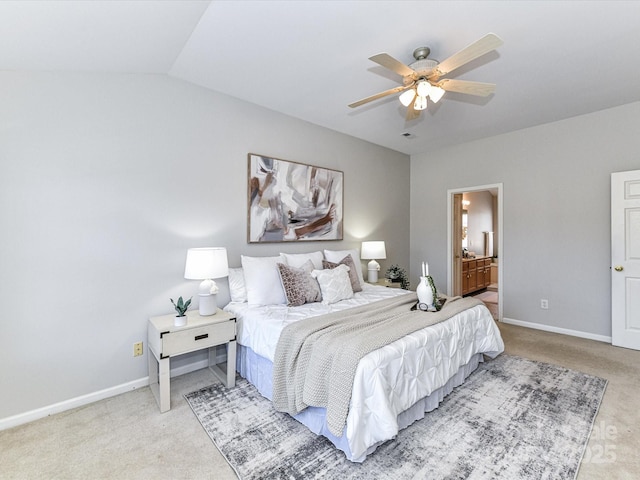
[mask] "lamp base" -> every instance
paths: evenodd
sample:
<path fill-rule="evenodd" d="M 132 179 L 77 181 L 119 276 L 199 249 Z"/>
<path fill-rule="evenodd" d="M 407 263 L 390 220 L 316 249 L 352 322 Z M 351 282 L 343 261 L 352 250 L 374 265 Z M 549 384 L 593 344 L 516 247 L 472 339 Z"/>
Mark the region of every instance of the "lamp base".
<path fill-rule="evenodd" d="M 213 294 L 199 294 L 199 312 L 200 316 L 208 316 L 216 314 L 217 310 L 217 295 Z"/>
<path fill-rule="evenodd" d="M 370 283 L 377 283 L 378 281 L 378 271 L 380 270 L 380 266 L 376 260 L 371 260 L 368 264 L 368 272 L 367 281 Z"/>

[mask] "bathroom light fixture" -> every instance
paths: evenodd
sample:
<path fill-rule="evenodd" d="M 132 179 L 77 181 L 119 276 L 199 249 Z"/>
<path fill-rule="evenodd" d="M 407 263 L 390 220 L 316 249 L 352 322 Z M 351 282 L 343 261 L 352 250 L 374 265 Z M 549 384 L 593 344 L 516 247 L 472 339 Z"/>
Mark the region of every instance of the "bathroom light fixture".
<path fill-rule="evenodd" d="M 204 280 L 199 284 L 199 314 L 202 316 L 207 316 L 215 314 L 217 310 L 216 295 L 218 289 L 214 279 L 228 276 L 228 264 L 226 248 L 218 247 L 212 247 L 208 248 L 188 248 L 184 277 L 188 279 Z"/>
<path fill-rule="evenodd" d="M 377 283 L 378 279 L 378 271 L 380 270 L 380 266 L 376 260 L 377 259 L 386 259 L 385 241 L 367 241 L 362 243 L 361 256 L 362 259 L 368 259 L 372 260 L 368 264 L 368 271 L 367 282 L 372 283 Z"/>

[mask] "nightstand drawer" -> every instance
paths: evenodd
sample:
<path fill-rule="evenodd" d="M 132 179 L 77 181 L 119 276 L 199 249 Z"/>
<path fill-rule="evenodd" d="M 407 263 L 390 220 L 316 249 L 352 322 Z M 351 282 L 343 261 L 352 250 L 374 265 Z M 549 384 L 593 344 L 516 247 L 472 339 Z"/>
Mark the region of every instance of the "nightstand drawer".
<path fill-rule="evenodd" d="M 225 343 L 235 339 L 236 333 L 236 329 L 235 320 L 205 326 L 176 331 L 170 333 L 162 336 L 162 349 L 161 353 L 162 357 L 172 356 Z"/>

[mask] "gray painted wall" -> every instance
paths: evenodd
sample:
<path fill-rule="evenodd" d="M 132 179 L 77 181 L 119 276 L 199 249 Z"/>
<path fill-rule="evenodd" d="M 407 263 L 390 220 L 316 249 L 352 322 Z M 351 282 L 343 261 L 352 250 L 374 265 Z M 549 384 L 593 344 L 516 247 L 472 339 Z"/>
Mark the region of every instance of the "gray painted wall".
<path fill-rule="evenodd" d="M 445 149 L 433 153 L 411 156 L 411 276 L 416 278 L 422 260 L 427 258 L 439 289 L 446 291 L 447 211 L 447 190 L 502 183 L 504 196 L 504 251 L 499 253 L 504 277 L 504 316 L 515 320 L 603 336 L 611 336 L 610 293 L 610 172 L 640 169 L 640 102 Z M 549 299 L 549 310 L 540 310 L 540 298 Z"/>
<path fill-rule="evenodd" d="M 383 270 L 394 262 L 409 267 L 409 184 L 410 160 L 407 156 L 173 79 L 153 75 L 45 74 L 2 72 L 0 76 L 0 220 L 2 228 L 0 255 L 0 303 L 3 307 L 3 319 L 0 323 L 0 392 L 12 392 L 0 401 L 0 419 L 19 414 L 147 377 L 146 318 L 173 312 L 168 298 L 195 294 L 198 282 L 183 279 L 186 248 L 200 246 L 226 246 L 231 266 L 240 266 L 240 254 L 259 256 L 331 248 L 358 248 L 362 239 L 386 240 L 388 259 L 380 262 Z M 345 241 L 257 245 L 246 244 L 246 196 L 247 154 L 251 152 L 342 170 L 345 177 Z M 145 340 L 145 356 L 133 358 L 133 342 Z M 172 363 L 172 367 L 200 360 L 198 355 Z M 223 287 L 220 304 L 229 296 L 225 281 Z"/>
<path fill-rule="evenodd" d="M 409 269 L 414 288 L 421 260 L 426 259 L 441 291 L 446 285 L 446 189 L 504 183 L 504 315 L 509 318 L 600 335 L 610 336 L 610 306 L 609 173 L 640 168 L 640 103 L 633 104 L 421 155 L 407 156 L 166 77 L 143 75 L 73 75 L 2 72 L 0 76 L 0 216 L 3 231 L 0 253 L 0 301 L 4 307 L 4 319 L 0 324 L 0 390 L 14 392 L 0 403 L 0 419 L 134 381 L 147 376 L 146 318 L 172 312 L 168 297 L 194 293 L 198 283 L 182 279 L 186 249 L 195 246 L 227 246 L 231 266 L 238 266 L 240 254 L 255 255 L 357 247 L 362 239 L 386 240 L 388 259 L 380 261 L 383 271 L 394 262 Z M 345 241 L 328 243 L 251 245 L 246 244 L 246 180 L 248 151 L 342 170 L 345 174 Z M 132 343 L 145 339 L 145 356 L 132 358 Z M 539 310 L 539 298 L 549 298 L 550 310 Z M 177 366 L 200 360 L 194 355 L 176 362 Z"/>

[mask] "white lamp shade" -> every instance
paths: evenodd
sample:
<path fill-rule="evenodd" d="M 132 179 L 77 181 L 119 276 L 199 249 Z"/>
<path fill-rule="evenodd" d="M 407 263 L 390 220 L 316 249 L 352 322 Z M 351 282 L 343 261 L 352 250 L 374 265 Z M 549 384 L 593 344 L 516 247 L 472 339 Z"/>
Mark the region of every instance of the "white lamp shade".
<path fill-rule="evenodd" d="M 197 279 L 201 280 L 219 278 L 228 276 L 228 264 L 226 248 L 218 247 L 210 248 L 194 248 L 188 249 L 184 277 L 187 279 Z"/>
<path fill-rule="evenodd" d="M 362 242 L 361 259 L 386 259 L 385 241 L 368 241 L 366 242 Z"/>

